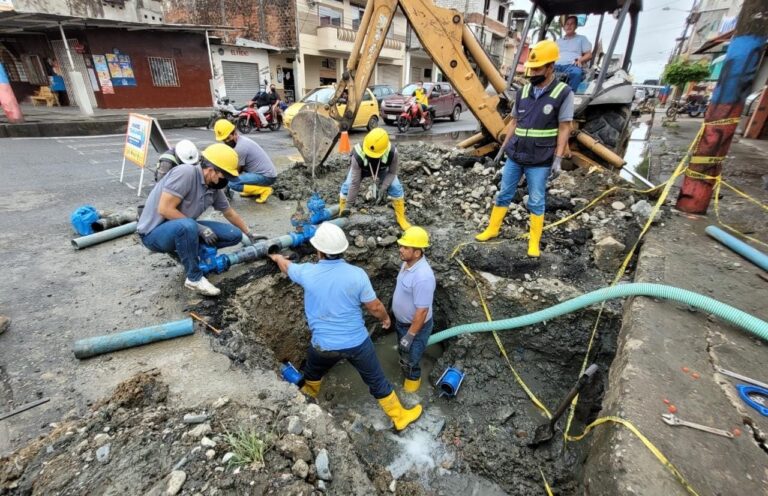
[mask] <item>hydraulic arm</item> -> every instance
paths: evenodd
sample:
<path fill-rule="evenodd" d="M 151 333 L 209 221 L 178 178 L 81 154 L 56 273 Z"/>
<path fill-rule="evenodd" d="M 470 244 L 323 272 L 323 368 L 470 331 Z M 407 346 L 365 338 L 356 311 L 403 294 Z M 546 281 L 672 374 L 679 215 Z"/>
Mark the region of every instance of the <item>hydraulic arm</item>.
<path fill-rule="evenodd" d="M 292 130 L 297 147 L 308 163 L 320 164 L 324 161 L 337 141 L 340 132 L 350 129 L 374 70 L 395 13 L 396 7 L 400 7 L 424 49 L 438 66 L 482 126 L 484 136 L 471 141 L 477 148 L 478 154 L 485 154 L 494 150 L 503 139 L 506 115 L 511 107 L 507 91 L 507 83 L 465 23 L 462 14 L 456 10 L 438 7 L 430 0 L 369 0 L 362 19 L 346 69 L 329 104 L 329 112 L 331 119 L 310 111 L 298 113 L 292 124 Z M 468 57 L 467 52 L 496 91 L 495 95 L 488 95 Z M 339 114 L 336 102 L 347 90 L 347 104 L 343 114 Z"/>

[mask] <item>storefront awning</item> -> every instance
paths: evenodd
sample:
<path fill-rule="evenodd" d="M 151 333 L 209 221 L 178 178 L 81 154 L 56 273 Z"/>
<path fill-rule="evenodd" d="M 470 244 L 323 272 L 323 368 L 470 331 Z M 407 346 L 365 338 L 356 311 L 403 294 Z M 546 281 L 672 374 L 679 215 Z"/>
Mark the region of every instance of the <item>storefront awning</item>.
<path fill-rule="evenodd" d="M 705 54 L 709 50 L 729 41 L 733 36 L 736 30 L 732 30 L 725 33 L 707 41 L 700 46 L 697 50 L 692 53 L 696 54 Z"/>
<path fill-rule="evenodd" d="M 50 30 L 57 29 L 61 24 L 64 28 L 97 29 L 101 28 L 124 29 L 131 31 L 164 31 L 187 32 L 223 31 L 235 31 L 233 27 L 211 25 L 172 24 L 128 22 L 108 19 L 101 19 L 38 13 L 29 13 L 14 11 L 0 12 L 0 34 L 43 33 Z"/>

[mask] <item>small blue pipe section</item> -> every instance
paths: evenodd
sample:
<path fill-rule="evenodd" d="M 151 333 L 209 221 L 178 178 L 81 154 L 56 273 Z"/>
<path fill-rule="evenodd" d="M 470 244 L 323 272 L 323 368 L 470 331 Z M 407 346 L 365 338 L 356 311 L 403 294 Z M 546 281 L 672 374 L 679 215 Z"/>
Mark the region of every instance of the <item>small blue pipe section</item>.
<path fill-rule="evenodd" d="M 768 341 L 768 323 L 745 312 L 701 294 L 675 287 L 665 285 L 648 283 L 631 283 L 607 287 L 588 293 L 536 312 L 503 320 L 473 323 L 457 326 L 432 335 L 429 339 L 428 346 L 462 334 L 495 331 L 502 331 L 531 325 L 558 317 L 610 299 L 621 298 L 632 296 L 644 296 L 665 299 L 682 303 L 702 310 L 745 330 L 764 341 Z"/>
<path fill-rule="evenodd" d="M 741 256 L 764 270 L 768 271 L 768 255 L 755 248 L 717 227 L 710 225 L 704 231 L 710 236 Z"/>
<path fill-rule="evenodd" d="M 74 343 L 73 350 L 76 357 L 82 359 L 160 341 L 193 334 L 194 330 L 192 318 L 167 323 L 123 332 L 78 340 Z"/>

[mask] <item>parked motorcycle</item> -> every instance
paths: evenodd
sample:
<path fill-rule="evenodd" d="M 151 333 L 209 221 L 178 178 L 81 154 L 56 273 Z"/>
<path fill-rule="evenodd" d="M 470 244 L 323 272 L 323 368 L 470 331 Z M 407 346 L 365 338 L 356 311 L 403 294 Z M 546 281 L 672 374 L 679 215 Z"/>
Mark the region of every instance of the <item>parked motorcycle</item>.
<path fill-rule="evenodd" d="M 666 111 L 666 116 L 673 119 L 677 114 L 686 113 L 693 118 L 698 117 L 705 114 L 708 107 L 708 100 L 680 102 L 680 99 L 672 102 Z"/>
<path fill-rule="evenodd" d="M 396 122 L 399 132 L 404 133 L 412 126 L 421 126 L 425 131 L 431 129 L 433 122 L 432 108 L 431 106 L 423 113 L 424 123 L 419 122 L 422 114 L 419 111 L 419 106 L 414 97 L 410 97 L 405 103 L 403 112 L 401 113 Z"/>
<path fill-rule="evenodd" d="M 279 101 L 269 108 L 269 109 L 264 115 L 266 121 L 266 125 L 262 125 L 257 111 L 253 104 L 243 107 L 237 120 L 236 124 L 238 131 L 242 134 L 249 134 L 255 129 L 259 130 L 267 128 L 273 131 L 279 130 L 282 125 L 283 120 L 282 111 L 279 105 Z"/>
<path fill-rule="evenodd" d="M 222 119 L 226 119 L 233 123 L 237 122 L 238 117 L 240 112 L 235 108 L 234 103 L 235 101 L 225 97 L 219 97 L 217 92 L 216 95 L 216 103 L 213 111 L 206 126 L 207 129 L 211 129 L 217 120 Z"/>

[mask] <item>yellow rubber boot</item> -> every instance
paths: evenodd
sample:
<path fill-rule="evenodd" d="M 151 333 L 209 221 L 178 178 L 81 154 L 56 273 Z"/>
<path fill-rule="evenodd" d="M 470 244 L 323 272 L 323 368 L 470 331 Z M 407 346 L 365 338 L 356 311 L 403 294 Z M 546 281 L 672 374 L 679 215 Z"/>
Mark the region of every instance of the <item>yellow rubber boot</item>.
<path fill-rule="evenodd" d="M 413 226 L 406 220 L 405 211 L 405 203 L 404 198 L 397 198 L 392 200 L 392 204 L 395 214 L 396 220 L 403 232 Z"/>
<path fill-rule="evenodd" d="M 507 207 L 494 206 L 491 213 L 488 227 L 480 234 L 476 235 L 475 239 L 479 241 L 485 241 L 497 237 L 499 234 L 501 226 L 508 209 Z"/>
<path fill-rule="evenodd" d="M 419 418 L 422 412 L 422 406 L 419 404 L 410 409 L 405 409 L 401 404 L 399 399 L 394 391 L 384 398 L 378 399 L 379 404 L 384 411 L 392 420 L 395 426 L 396 430 L 400 431 L 404 429 L 413 422 Z"/>
<path fill-rule="evenodd" d="M 339 198 L 339 209 L 338 216 L 341 216 L 345 209 L 347 200 L 345 196 L 340 195 Z"/>
<path fill-rule="evenodd" d="M 413 380 L 405 378 L 403 388 L 405 392 L 409 393 L 413 393 L 417 392 L 420 386 L 421 382 L 420 378 Z"/>
<path fill-rule="evenodd" d="M 309 396 L 315 399 L 319 393 L 321 385 L 322 380 L 314 381 L 309 380 L 305 380 L 303 385 L 300 390 L 300 391 Z"/>
<path fill-rule="evenodd" d="M 255 196 L 259 194 L 260 193 L 259 186 L 251 185 L 244 185 L 243 190 L 240 194 L 241 197 L 246 197 Z"/>
<path fill-rule="evenodd" d="M 530 217 L 530 233 L 528 249 L 528 257 L 540 257 L 540 242 L 542 234 L 544 219 L 543 215 L 532 215 Z"/>
<path fill-rule="evenodd" d="M 258 196 L 255 200 L 256 203 L 265 203 L 270 195 L 272 194 L 273 188 L 266 186 L 256 186 L 258 189 Z"/>

